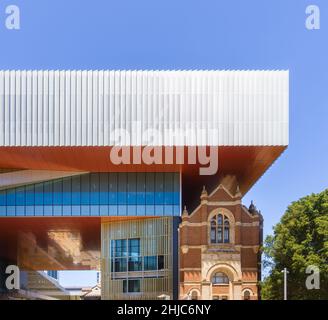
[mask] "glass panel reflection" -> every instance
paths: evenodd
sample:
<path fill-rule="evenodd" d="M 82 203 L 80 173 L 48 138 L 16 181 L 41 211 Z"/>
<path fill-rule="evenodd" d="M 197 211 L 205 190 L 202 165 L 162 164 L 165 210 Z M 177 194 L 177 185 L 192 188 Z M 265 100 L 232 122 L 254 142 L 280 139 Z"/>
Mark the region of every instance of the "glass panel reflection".
<path fill-rule="evenodd" d="M 123 215 L 131 216 L 141 215 L 164 215 L 171 216 L 180 214 L 180 178 L 179 173 L 165 173 L 157 172 L 137 173 L 132 172 L 128 173 L 99 173 L 83 174 L 79 176 L 68 177 L 30 185 L 0 191 L 0 215 L 5 216 L 10 214 L 13 215 L 16 210 L 9 209 L 10 206 L 16 206 L 25 207 L 25 209 L 19 211 L 21 215 L 33 212 L 37 215 Z M 56 208 L 52 210 L 39 208 L 35 208 L 40 206 L 47 206 Z"/>

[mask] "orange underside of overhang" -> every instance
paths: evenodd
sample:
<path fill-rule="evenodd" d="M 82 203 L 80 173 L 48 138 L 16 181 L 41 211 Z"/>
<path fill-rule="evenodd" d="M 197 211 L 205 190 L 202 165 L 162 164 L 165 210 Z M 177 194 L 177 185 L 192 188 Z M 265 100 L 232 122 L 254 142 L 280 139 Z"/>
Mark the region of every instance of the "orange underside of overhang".
<path fill-rule="evenodd" d="M 192 164 L 188 164 L 188 147 L 165 147 L 173 149 L 174 154 L 173 161 L 177 152 L 183 150 L 184 154 L 184 164 L 178 164 L 175 162 L 172 164 L 165 164 L 164 149 L 162 147 L 162 163 L 149 165 L 144 163 L 138 164 L 133 164 L 132 158 L 133 152 L 132 148 L 127 147 L 131 156 L 129 164 L 114 165 L 110 160 L 111 147 L 0 147 L 0 168 L 5 169 L 22 169 L 53 170 L 93 172 L 181 172 L 182 176 L 183 190 L 192 184 L 192 190 L 198 190 L 202 185 L 206 185 L 209 189 L 218 181 L 218 177 L 230 174 L 236 176 L 239 183 L 241 192 L 245 194 L 250 188 L 287 147 L 283 146 L 238 146 L 230 147 L 227 146 L 223 147 L 218 147 L 218 172 L 212 176 L 199 176 L 199 166 L 206 167 L 209 165 Z"/>
<path fill-rule="evenodd" d="M 165 164 L 149 165 L 144 164 L 130 165 L 114 165 L 109 158 L 110 148 L 106 147 L 0 147 L 0 169 L 21 169 L 79 171 L 86 172 L 142 172 L 169 171 L 182 172 L 182 205 L 186 204 L 189 211 L 199 204 L 199 196 L 204 184 L 209 192 L 216 187 L 221 176 L 228 175 L 236 175 L 241 191 L 244 195 L 260 177 L 287 147 L 281 146 L 248 147 L 218 147 L 218 172 L 211 176 L 203 176 L 199 175 L 200 164 L 192 165 Z M 123 217 L 18 217 L 9 218 L 2 217 L 0 221 L 0 259 L 17 263 L 24 269 L 44 270 L 83 269 L 98 269 L 100 260 L 100 234 L 101 222 L 109 222 L 125 218 Z"/>

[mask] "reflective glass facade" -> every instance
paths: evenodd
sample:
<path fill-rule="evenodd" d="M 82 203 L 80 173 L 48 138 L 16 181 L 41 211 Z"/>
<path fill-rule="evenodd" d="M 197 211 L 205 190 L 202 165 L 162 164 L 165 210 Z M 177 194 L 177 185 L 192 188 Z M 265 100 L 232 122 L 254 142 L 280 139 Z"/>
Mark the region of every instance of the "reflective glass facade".
<path fill-rule="evenodd" d="M 180 173 L 135 173 L 96 173 L 84 174 L 40 183 L 28 185 L 0 191 L 0 216 L 178 216 L 180 212 Z"/>

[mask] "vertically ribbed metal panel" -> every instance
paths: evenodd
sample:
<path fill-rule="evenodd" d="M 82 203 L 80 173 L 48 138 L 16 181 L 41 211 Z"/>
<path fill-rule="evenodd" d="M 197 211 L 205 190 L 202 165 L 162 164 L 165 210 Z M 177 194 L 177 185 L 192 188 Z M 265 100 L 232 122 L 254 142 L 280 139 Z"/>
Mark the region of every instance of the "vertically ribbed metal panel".
<path fill-rule="evenodd" d="M 237 146 L 288 145 L 288 106 L 289 76 L 288 71 L 0 71 L 0 146 L 110 146 L 114 144 L 125 145 L 196 145 Z M 182 130 L 185 137 L 174 138 L 174 130 Z"/>

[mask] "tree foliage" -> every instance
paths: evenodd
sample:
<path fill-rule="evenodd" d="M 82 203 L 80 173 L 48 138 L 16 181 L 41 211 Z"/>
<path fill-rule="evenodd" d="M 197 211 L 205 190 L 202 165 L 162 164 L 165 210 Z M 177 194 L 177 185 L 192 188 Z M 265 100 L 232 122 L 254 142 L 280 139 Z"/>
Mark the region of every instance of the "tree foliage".
<path fill-rule="evenodd" d="M 288 278 L 288 299 L 328 299 L 328 189 L 318 194 L 313 194 L 300 199 L 289 206 L 280 221 L 274 228 L 274 234 L 266 237 L 264 248 L 264 267 L 269 267 L 270 273 L 262 283 L 262 299 L 283 299 L 283 275 L 281 271 L 286 267 L 289 271 Z M 320 271 L 320 289 L 307 290 L 305 283 L 307 277 L 306 268 L 311 265 L 318 267 Z"/>

